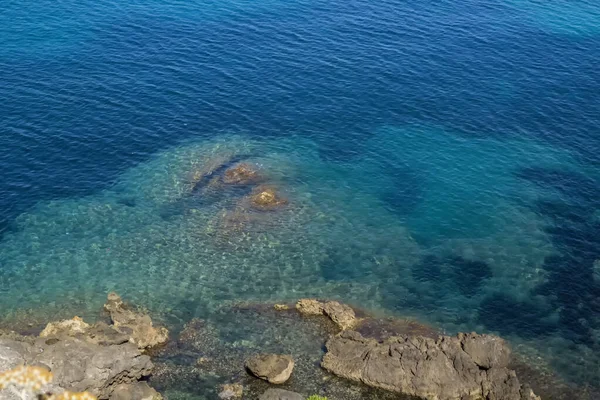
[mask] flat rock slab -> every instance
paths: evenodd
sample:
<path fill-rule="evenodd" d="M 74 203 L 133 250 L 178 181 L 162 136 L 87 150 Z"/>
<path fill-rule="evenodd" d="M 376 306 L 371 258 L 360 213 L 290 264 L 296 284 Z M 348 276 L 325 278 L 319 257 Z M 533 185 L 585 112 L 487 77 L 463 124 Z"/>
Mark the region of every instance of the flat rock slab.
<path fill-rule="evenodd" d="M 290 391 L 279 389 L 269 389 L 259 397 L 259 400 L 305 400 L 305 397 L 298 393 Z"/>
<path fill-rule="evenodd" d="M 246 363 L 246 368 L 255 376 L 274 384 L 280 384 L 286 382 L 290 377 L 294 367 L 294 362 L 291 356 L 286 355 L 266 354 L 262 354 L 250 358 Z"/>
<path fill-rule="evenodd" d="M 507 368 L 510 356 L 510 351 L 501 338 L 488 335 L 460 334 L 455 337 L 443 336 L 436 340 L 420 336 L 397 336 L 391 337 L 382 342 L 365 338 L 356 331 L 345 331 L 327 342 L 327 352 L 321 366 L 336 375 L 374 387 L 418 397 L 429 400 L 461 400 L 465 399 L 512 400 L 531 400 L 538 399 L 528 387 L 522 387 L 514 371 Z"/>

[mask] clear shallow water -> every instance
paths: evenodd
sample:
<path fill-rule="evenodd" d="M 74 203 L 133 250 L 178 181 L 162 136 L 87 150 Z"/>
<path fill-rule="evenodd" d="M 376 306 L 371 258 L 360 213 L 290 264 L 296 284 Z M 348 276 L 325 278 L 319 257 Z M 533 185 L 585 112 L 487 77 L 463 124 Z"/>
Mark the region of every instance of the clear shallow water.
<path fill-rule="evenodd" d="M 414 316 L 446 329 L 492 331 L 539 351 L 556 371 L 581 384 L 593 384 L 600 372 L 600 269 L 598 157 L 600 114 L 600 77 L 596 64 L 600 56 L 600 7 L 593 2 L 406 2 L 228 1 L 218 3 L 165 1 L 43 1 L 34 3 L 11 0 L 0 13 L 0 164 L 4 176 L 0 184 L 0 284 L 2 313 L 7 320 L 38 314 L 94 313 L 109 290 L 116 290 L 176 325 L 229 301 L 291 299 L 307 295 L 333 297 L 379 312 Z M 190 177 L 208 165 L 240 158 L 256 164 L 290 198 L 290 208 L 262 215 L 234 213 L 241 196 L 236 192 L 203 197 L 191 189 Z"/>

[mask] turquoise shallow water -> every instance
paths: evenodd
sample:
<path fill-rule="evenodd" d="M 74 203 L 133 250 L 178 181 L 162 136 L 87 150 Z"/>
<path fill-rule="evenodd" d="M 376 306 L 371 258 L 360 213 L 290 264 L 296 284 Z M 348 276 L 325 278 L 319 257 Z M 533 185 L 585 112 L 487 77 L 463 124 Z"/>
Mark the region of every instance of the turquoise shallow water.
<path fill-rule="evenodd" d="M 499 333 L 576 385 L 596 385 L 600 369 L 600 267 L 599 172 L 600 80 L 596 65 L 600 55 L 600 8 L 595 2 L 407 2 L 227 1 L 222 2 L 136 1 L 10 1 L 0 13 L 0 164 L 4 179 L 0 183 L 0 309 L 3 322 L 37 321 L 77 314 L 92 317 L 112 289 L 148 309 L 161 321 L 176 329 L 194 316 L 208 318 L 221 305 L 241 301 L 285 301 L 310 296 L 339 299 L 376 313 L 414 317 L 449 332 L 468 330 Z M 249 209 L 245 197 L 251 188 L 230 189 L 197 183 L 198 177 L 242 161 L 252 164 L 290 201 L 282 210 L 263 212 Z"/>

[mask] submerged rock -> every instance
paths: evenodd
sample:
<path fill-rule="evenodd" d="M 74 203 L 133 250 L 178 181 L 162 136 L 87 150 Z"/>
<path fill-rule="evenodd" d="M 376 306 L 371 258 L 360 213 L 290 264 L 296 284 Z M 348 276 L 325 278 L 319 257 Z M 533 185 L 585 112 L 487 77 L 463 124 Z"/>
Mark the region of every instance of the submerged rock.
<path fill-rule="evenodd" d="M 339 376 L 374 387 L 431 400 L 494 399 L 510 400 L 537 399 L 532 391 L 521 385 L 514 371 L 507 369 L 510 353 L 503 340 L 495 336 L 472 334 L 460 334 L 455 337 L 442 336 L 437 340 L 419 336 L 397 336 L 391 337 L 382 342 L 365 338 L 357 332 L 346 331 L 327 341 L 327 352 L 322 363 L 323 368 Z"/>
<path fill-rule="evenodd" d="M 237 398 L 241 398 L 243 394 L 243 385 L 236 383 L 231 384 L 225 384 L 221 386 L 221 390 L 218 395 L 220 399 L 224 399 L 224 400 Z"/>
<path fill-rule="evenodd" d="M 305 398 L 301 394 L 294 392 L 281 389 L 269 389 L 259 397 L 259 400 L 304 400 Z"/>
<path fill-rule="evenodd" d="M 259 182 L 262 178 L 262 177 L 256 168 L 250 164 L 246 163 L 240 163 L 226 170 L 223 176 L 223 182 L 226 184 L 244 185 L 253 184 Z"/>
<path fill-rule="evenodd" d="M 274 187 L 261 185 L 251 192 L 250 199 L 251 206 L 257 209 L 262 210 L 271 210 L 279 208 L 288 204 L 288 200 L 280 195 Z"/>
<path fill-rule="evenodd" d="M 114 329 L 121 333 L 129 335 L 131 342 L 135 344 L 141 349 L 145 349 L 166 343 L 168 339 L 168 330 L 163 327 L 154 327 L 151 319 L 148 315 L 129 309 L 123 302 L 119 295 L 113 292 L 108 295 L 107 303 L 104 305 L 104 309 L 109 312 Z"/>
<path fill-rule="evenodd" d="M 286 355 L 266 354 L 251 357 L 246 363 L 246 368 L 255 376 L 274 384 L 281 384 L 286 382 L 290 377 L 294 367 L 294 361 L 290 356 Z"/>
<path fill-rule="evenodd" d="M 343 330 L 350 329 L 358 323 L 354 310 L 347 305 L 334 301 L 322 303 L 314 299 L 302 299 L 297 302 L 296 307 L 301 314 L 310 315 L 326 315 L 337 325 Z"/>

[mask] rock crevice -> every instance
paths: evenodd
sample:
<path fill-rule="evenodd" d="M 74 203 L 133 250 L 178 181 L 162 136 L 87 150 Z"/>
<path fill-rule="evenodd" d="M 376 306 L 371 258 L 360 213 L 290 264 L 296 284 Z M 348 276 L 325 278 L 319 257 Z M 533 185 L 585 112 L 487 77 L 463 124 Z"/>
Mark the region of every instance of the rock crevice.
<path fill-rule="evenodd" d="M 359 332 L 345 331 L 327 342 L 327 352 L 321 364 L 325 369 L 339 376 L 371 386 L 430 400 L 534 400 L 538 399 L 529 388 L 521 385 L 514 371 L 508 369 L 510 351 L 503 340 L 492 335 L 460 334 L 454 337 L 442 336 L 438 340 L 417 336 L 397 336 L 391 337 L 382 342 L 365 338 Z"/>

